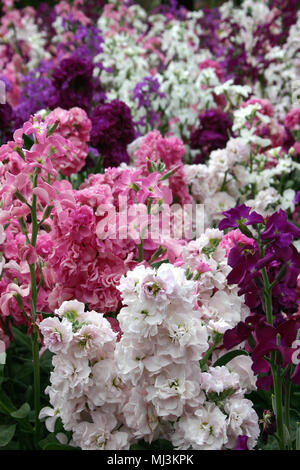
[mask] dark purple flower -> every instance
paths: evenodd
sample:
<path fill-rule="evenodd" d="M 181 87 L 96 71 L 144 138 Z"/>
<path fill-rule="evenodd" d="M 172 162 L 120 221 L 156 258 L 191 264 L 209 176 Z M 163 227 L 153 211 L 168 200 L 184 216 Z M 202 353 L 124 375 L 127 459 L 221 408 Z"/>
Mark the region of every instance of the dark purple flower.
<path fill-rule="evenodd" d="M 233 450 L 248 450 L 247 442 L 248 440 L 248 436 L 246 435 L 238 435 L 235 449 Z"/>
<path fill-rule="evenodd" d="M 296 205 L 300 202 L 300 191 L 297 191 L 297 192 L 293 201 L 293 204 Z"/>
<path fill-rule="evenodd" d="M 198 128 L 191 133 L 190 140 L 191 149 L 197 149 L 201 150 L 202 158 L 207 157 L 211 151 L 222 148 L 225 148 L 227 142 L 232 134 L 232 121 L 228 114 L 225 113 L 216 109 L 213 109 L 206 111 L 199 116 L 200 124 L 199 128 Z"/>
<path fill-rule="evenodd" d="M 299 329 L 300 325 L 299 321 L 294 318 L 290 318 L 290 319 L 283 321 L 276 327 L 269 324 L 262 319 L 256 324 L 255 329 L 256 346 L 253 350 L 251 355 L 253 363 L 252 365 L 252 369 L 256 375 L 262 373 L 268 373 L 270 370 L 270 365 L 266 358 L 270 355 L 271 351 L 278 351 L 279 356 L 277 359 L 283 368 L 287 366 L 285 365 L 292 364 L 292 355 L 293 351 L 292 346 L 297 337 L 297 333 Z"/>
<path fill-rule="evenodd" d="M 12 107 L 7 103 L 5 104 L 0 104 L 0 144 L 6 143 L 6 142 L 12 138 L 12 130 L 14 126 L 14 115 Z"/>
<path fill-rule="evenodd" d="M 125 103 L 116 99 L 109 103 L 97 106 L 93 112 L 91 118 L 92 122 L 91 141 L 92 145 L 97 148 L 100 153 L 104 156 L 104 167 L 118 165 L 122 162 L 129 162 L 129 157 L 127 151 L 127 145 L 133 141 L 135 137 L 135 134 L 130 109 Z"/>
<path fill-rule="evenodd" d="M 89 57 L 83 57 L 75 54 L 60 61 L 56 68 L 53 70 L 52 79 L 52 83 L 56 91 L 56 92 L 49 102 L 51 109 L 59 106 L 65 109 L 69 109 L 76 106 L 80 107 L 88 111 L 93 95 L 93 65 Z"/>
<path fill-rule="evenodd" d="M 226 349 L 229 350 L 236 346 L 242 342 L 248 339 L 251 329 L 247 324 L 243 322 L 239 322 L 235 327 L 231 329 L 226 331 L 223 338 L 223 344 Z"/>
<path fill-rule="evenodd" d="M 250 214 L 251 208 L 243 204 L 222 213 L 226 218 L 222 220 L 219 224 L 219 230 L 223 230 L 227 228 L 239 228 L 243 225 L 250 225 L 264 223 L 264 218 L 253 210 Z"/>
<path fill-rule="evenodd" d="M 273 240 L 277 246 L 281 248 L 285 248 L 290 245 L 294 238 L 300 238 L 300 229 L 298 228 L 292 223 L 288 221 L 286 212 L 281 209 L 279 211 L 271 215 L 267 220 L 266 229 L 261 235 L 261 240 L 266 241 Z"/>

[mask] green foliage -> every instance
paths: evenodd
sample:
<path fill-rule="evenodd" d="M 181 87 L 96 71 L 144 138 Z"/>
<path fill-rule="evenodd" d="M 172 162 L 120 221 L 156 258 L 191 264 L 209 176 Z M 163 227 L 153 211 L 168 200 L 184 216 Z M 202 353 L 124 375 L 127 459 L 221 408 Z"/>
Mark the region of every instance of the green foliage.
<path fill-rule="evenodd" d="M 33 371 L 32 350 L 31 341 L 22 327 L 17 328 L 13 327 L 12 332 L 14 336 L 14 340 L 7 351 L 6 364 L 1 366 L 0 373 L 0 446 L 2 450 L 27 450 L 40 449 L 39 444 L 35 442 L 34 435 L 33 386 Z M 49 351 L 45 351 L 41 357 L 40 363 L 42 382 L 42 390 L 44 390 L 49 381 L 52 359 L 52 355 Z M 48 405 L 48 398 L 42 393 L 42 406 Z M 42 426 L 42 437 L 45 437 L 48 433 L 44 426 Z"/>
<path fill-rule="evenodd" d="M 235 357 L 243 355 L 248 356 L 248 354 L 246 351 L 242 350 L 233 350 L 235 351 L 230 351 L 218 359 L 213 365 L 213 367 L 222 366 L 226 365 L 229 362 Z"/>

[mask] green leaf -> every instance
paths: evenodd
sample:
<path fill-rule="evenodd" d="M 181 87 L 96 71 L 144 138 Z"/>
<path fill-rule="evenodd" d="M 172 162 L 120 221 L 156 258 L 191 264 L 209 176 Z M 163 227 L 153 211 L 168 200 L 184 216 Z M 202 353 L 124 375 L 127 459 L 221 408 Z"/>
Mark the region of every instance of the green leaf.
<path fill-rule="evenodd" d="M 60 444 L 58 441 L 57 443 L 53 442 L 54 443 L 49 443 L 44 446 L 43 449 L 44 450 L 69 450 L 73 451 L 75 450 L 79 450 L 78 448 L 64 444 Z"/>
<path fill-rule="evenodd" d="M 53 352 L 52 354 L 49 350 L 45 350 L 40 359 L 40 369 L 48 373 L 52 370 L 52 362 Z"/>
<path fill-rule="evenodd" d="M 3 390 L 0 390 L 0 412 L 5 414 L 9 415 L 16 410 L 15 406 L 14 405 L 10 399 Z"/>
<path fill-rule="evenodd" d="M 300 422 L 297 422 L 296 425 L 296 450 L 300 450 Z"/>
<path fill-rule="evenodd" d="M 235 351 L 230 351 L 218 359 L 213 365 L 213 367 L 221 366 L 225 365 L 233 359 L 238 356 L 242 355 L 246 356 L 250 355 L 245 351 L 241 350 L 233 350 Z"/>
<path fill-rule="evenodd" d="M 18 410 L 10 413 L 12 417 L 16 418 L 17 419 L 22 419 L 29 415 L 30 409 L 30 407 L 28 403 L 24 403 Z"/>
<path fill-rule="evenodd" d="M 3 381 L 4 375 L 4 365 L 2 364 L 0 364 L 0 387 Z"/>
<path fill-rule="evenodd" d="M 30 150 L 32 146 L 34 143 L 34 141 L 27 135 L 23 133 L 22 137 L 24 141 L 24 147 L 26 150 Z"/>
<path fill-rule="evenodd" d="M 15 339 L 15 341 L 18 346 L 22 346 L 22 347 L 31 351 L 31 347 L 32 347 L 30 338 L 24 333 L 21 332 L 20 329 L 16 328 L 17 327 L 12 327 L 12 332 Z"/>
<path fill-rule="evenodd" d="M 16 426 L 15 424 L 11 425 L 0 425 L 0 447 L 4 447 L 5 446 L 10 442 L 14 435 L 15 434 Z"/>
<path fill-rule="evenodd" d="M 46 450 L 79 450 L 79 448 L 70 446 L 67 444 L 61 444 L 57 439 L 54 433 L 51 433 L 44 439 L 39 442 L 41 449 Z"/>

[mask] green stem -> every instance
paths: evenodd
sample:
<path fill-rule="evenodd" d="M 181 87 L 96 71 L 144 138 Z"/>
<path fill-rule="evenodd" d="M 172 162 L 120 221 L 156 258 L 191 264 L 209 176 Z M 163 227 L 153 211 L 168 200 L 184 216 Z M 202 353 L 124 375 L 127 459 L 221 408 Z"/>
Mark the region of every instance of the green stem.
<path fill-rule="evenodd" d="M 277 432 L 279 443 L 280 450 L 285 450 L 285 441 L 283 424 L 283 418 L 282 395 L 282 383 L 280 373 L 280 366 L 275 365 L 275 351 L 271 351 L 271 367 L 273 378 L 274 385 L 275 405 L 276 424 Z"/>
<path fill-rule="evenodd" d="M 280 371 L 280 366 L 276 364 L 276 355 L 275 351 L 271 351 L 270 363 L 273 379 L 274 386 L 275 404 L 275 410 L 277 429 L 277 435 L 278 437 L 280 450 L 284 450 L 285 446 L 284 428 L 282 399 L 282 381 Z M 272 288 L 271 290 L 266 268 L 262 268 L 262 274 L 264 282 L 264 295 L 266 315 L 267 322 L 273 326 L 272 299 Z"/>
<path fill-rule="evenodd" d="M 144 257 L 143 254 L 143 248 L 144 240 L 145 239 L 141 238 L 141 242 L 138 246 L 138 254 L 139 252 L 138 262 L 142 262 Z"/>
<path fill-rule="evenodd" d="M 40 421 L 39 423 L 40 403 L 40 377 L 39 354 L 39 349 L 38 336 L 37 332 L 31 332 L 32 352 L 33 359 L 34 375 L 34 400 L 35 422 L 34 430 L 35 434 L 35 441 L 37 445 L 39 438 L 39 429 Z M 34 325 L 33 328 L 34 330 Z"/>
<path fill-rule="evenodd" d="M 203 357 L 199 362 L 200 362 L 200 367 L 202 371 L 205 369 L 207 362 L 211 356 L 217 345 L 215 344 L 213 344 L 205 353 Z"/>
<path fill-rule="evenodd" d="M 285 424 L 290 434 L 290 412 L 291 392 L 291 381 L 288 379 L 285 384 L 285 404 L 284 408 L 285 420 Z M 290 443 L 289 441 L 289 445 L 290 447 Z"/>

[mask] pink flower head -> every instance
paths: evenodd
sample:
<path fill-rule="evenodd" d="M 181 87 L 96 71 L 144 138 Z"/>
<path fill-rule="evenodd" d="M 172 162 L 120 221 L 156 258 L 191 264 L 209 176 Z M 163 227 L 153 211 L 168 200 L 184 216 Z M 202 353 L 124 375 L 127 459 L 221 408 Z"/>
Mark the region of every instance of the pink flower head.
<path fill-rule="evenodd" d="M 287 115 L 286 114 L 284 125 L 290 130 L 300 130 L 300 108 L 294 108 L 296 109 L 291 109 Z"/>
<path fill-rule="evenodd" d="M 241 229 L 236 229 L 229 232 L 225 235 L 224 236 L 219 245 L 219 247 L 224 249 L 226 253 L 226 256 L 228 256 L 230 251 L 235 245 L 236 244 L 246 245 L 248 244 L 253 245 L 254 243 L 254 239 L 248 237 L 243 234 L 240 230 Z"/>

